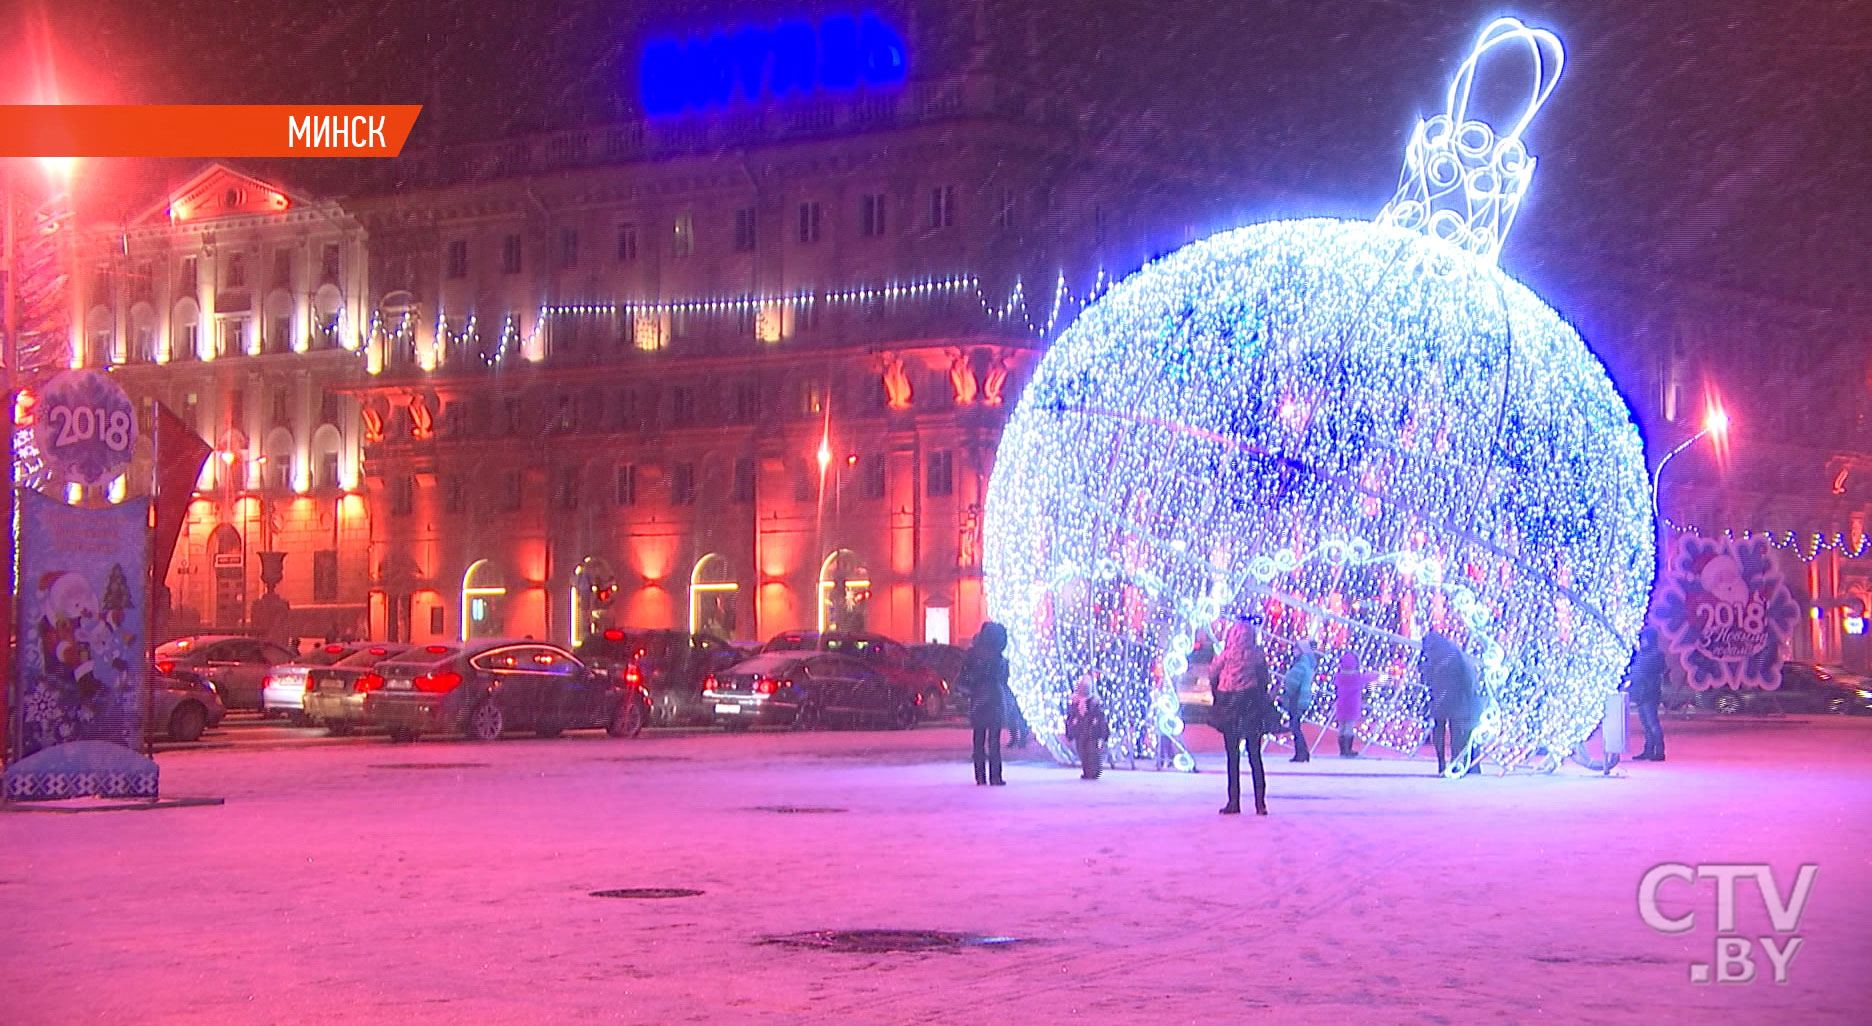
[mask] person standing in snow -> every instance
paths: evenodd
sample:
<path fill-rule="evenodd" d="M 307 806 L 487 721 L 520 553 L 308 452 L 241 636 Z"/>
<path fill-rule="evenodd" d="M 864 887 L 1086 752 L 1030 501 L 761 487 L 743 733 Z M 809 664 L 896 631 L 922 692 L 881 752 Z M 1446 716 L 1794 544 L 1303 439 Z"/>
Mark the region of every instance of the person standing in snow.
<path fill-rule="evenodd" d="M 1334 719 L 1338 737 L 1339 754 L 1343 759 L 1356 756 L 1353 746 L 1356 739 L 1356 725 L 1362 717 L 1363 693 L 1365 687 L 1377 679 L 1377 673 L 1362 672 L 1356 652 L 1347 650 L 1340 655 L 1337 670 L 1333 678 L 1334 700 Z"/>
<path fill-rule="evenodd" d="M 973 736 L 973 762 L 976 784 L 1000 786 L 1004 784 L 1001 756 L 1001 732 L 1007 707 L 1012 701 L 1008 686 L 1009 668 L 1004 653 L 1007 639 L 1005 627 L 993 621 L 983 623 L 970 648 L 958 677 L 958 682 L 966 695 Z"/>
<path fill-rule="evenodd" d="M 1072 743 L 1080 761 L 1083 779 L 1097 780 L 1101 773 L 1105 746 L 1109 736 L 1109 724 L 1104 710 L 1092 690 L 1093 673 L 1088 673 L 1078 682 L 1066 711 L 1064 727 L 1066 738 Z"/>
<path fill-rule="evenodd" d="M 1452 640 L 1433 627 L 1426 635 L 1421 644 L 1418 661 L 1419 675 L 1431 694 L 1432 744 L 1437 756 L 1439 774 L 1445 773 L 1450 763 L 1459 759 L 1468 745 L 1480 714 L 1481 701 L 1473 669 L 1464 653 Z M 1479 766 L 1472 763 L 1468 772 L 1479 772 Z M 1446 760 L 1444 745 L 1448 741 L 1448 755 Z"/>
<path fill-rule="evenodd" d="M 1664 654 L 1655 628 L 1648 627 L 1641 631 L 1639 645 L 1628 672 L 1629 682 L 1628 697 L 1635 707 L 1645 738 L 1644 748 L 1641 753 L 1633 757 L 1634 761 L 1665 761 L 1664 734 L 1660 717 L 1663 683 L 1668 671 Z"/>
<path fill-rule="evenodd" d="M 1218 811 L 1224 815 L 1240 814 L 1240 762 L 1244 744 L 1249 758 L 1256 815 L 1266 815 L 1266 780 L 1261 750 L 1263 721 L 1270 707 L 1271 672 L 1251 621 L 1246 616 L 1236 619 L 1227 629 L 1223 650 L 1211 679 L 1212 698 L 1211 722 L 1224 736 L 1227 772 L 1227 804 Z"/>
<path fill-rule="evenodd" d="M 1318 671 L 1319 655 L 1311 640 L 1303 637 L 1298 643 L 1298 654 L 1284 675 L 1281 697 L 1282 710 L 1293 733 L 1294 753 L 1290 761 L 1299 763 L 1310 762 L 1310 752 L 1302 724 L 1302 718 L 1310 707 L 1313 699 L 1314 681 Z"/>

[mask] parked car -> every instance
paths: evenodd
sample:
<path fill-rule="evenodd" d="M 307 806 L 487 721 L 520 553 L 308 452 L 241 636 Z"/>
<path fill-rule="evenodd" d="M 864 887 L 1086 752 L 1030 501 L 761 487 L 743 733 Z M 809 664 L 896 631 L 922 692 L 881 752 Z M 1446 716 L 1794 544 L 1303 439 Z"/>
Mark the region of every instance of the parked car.
<path fill-rule="evenodd" d="M 410 646 L 400 644 L 366 643 L 328 666 L 313 669 L 308 673 L 303 694 L 303 706 L 306 715 L 315 722 L 323 724 L 332 736 L 348 736 L 370 723 L 364 710 L 366 694 L 382 685 L 382 677 L 375 672 L 376 664 L 403 655 Z"/>
<path fill-rule="evenodd" d="M 574 652 L 590 669 L 617 677 L 624 684 L 642 686 L 649 695 L 651 724 L 710 723 L 711 715 L 702 697 L 702 680 L 710 673 L 725 669 L 744 658 L 731 644 L 710 634 L 690 634 L 681 631 L 610 628 L 586 638 Z"/>
<path fill-rule="evenodd" d="M 308 685 L 308 674 L 313 668 L 329 666 L 367 646 L 369 642 L 349 642 L 320 645 L 286 663 L 273 666 L 264 679 L 262 693 L 262 711 L 265 716 L 284 714 L 299 726 L 310 725 L 314 720 L 304 712 L 304 700 Z"/>
<path fill-rule="evenodd" d="M 762 654 L 786 652 L 819 651 L 853 656 L 883 675 L 895 686 L 916 694 L 924 718 L 941 719 L 949 707 L 949 682 L 932 670 L 915 664 L 906 646 L 880 635 L 857 632 L 788 631 L 775 636 L 762 647 Z"/>
<path fill-rule="evenodd" d="M 157 646 L 155 667 L 159 674 L 168 675 L 180 670 L 193 672 L 213 687 L 228 710 L 263 711 L 264 680 L 273 666 L 292 661 L 296 655 L 283 646 L 258 638 L 227 635 L 196 635 L 176 639 Z"/>
<path fill-rule="evenodd" d="M 912 728 L 923 716 L 921 691 L 894 682 L 868 659 L 841 653 L 806 649 L 763 653 L 704 679 L 704 696 L 710 703 L 715 722 L 732 731 L 762 724 L 810 727 L 871 722 L 897 729 Z"/>
<path fill-rule="evenodd" d="M 465 643 L 418 646 L 373 667 L 383 684 L 365 692 L 364 717 L 388 728 L 393 741 L 408 742 L 425 732 L 458 733 L 471 740 L 492 741 L 511 730 L 531 730 L 546 738 L 568 729 L 602 728 L 615 737 L 636 737 L 647 720 L 648 695 L 641 686 L 630 686 L 609 675 L 593 672 L 567 650 L 554 644 L 518 639 L 476 639 Z"/>
<path fill-rule="evenodd" d="M 215 689 L 194 672 L 184 670 L 168 673 L 156 673 L 149 677 L 150 699 L 148 728 L 152 734 L 160 732 L 173 741 L 190 742 L 198 740 L 207 728 L 218 725 L 225 716 L 226 709 Z"/>
<path fill-rule="evenodd" d="M 1722 714 L 1788 715 L 1848 714 L 1855 715 L 1872 715 L 1872 680 L 1839 667 L 1827 666 L 1805 661 L 1789 660 L 1782 663 L 1780 687 L 1773 691 L 1712 688 L 1697 694 L 1695 704 Z"/>
<path fill-rule="evenodd" d="M 925 715 L 932 719 L 962 711 L 967 703 L 949 701 L 957 686 L 967 653 L 965 649 L 953 645 L 934 643 L 924 643 L 907 647 L 909 665 L 936 674 L 944 684 L 943 701 L 938 705 L 926 704 Z"/>

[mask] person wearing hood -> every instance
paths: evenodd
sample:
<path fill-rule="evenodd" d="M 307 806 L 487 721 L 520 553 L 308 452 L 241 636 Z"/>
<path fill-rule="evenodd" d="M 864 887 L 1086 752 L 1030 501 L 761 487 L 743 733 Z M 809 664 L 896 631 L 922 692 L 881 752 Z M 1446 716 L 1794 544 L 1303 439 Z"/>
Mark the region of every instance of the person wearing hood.
<path fill-rule="evenodd" d="M 995 621 L 986 621 L 982 625 L 971 646 L 958 677 L 958 684 L 966 695 L 973 736 L 973 760 L 976 784 L 1004 786 L 1000 736 L 1007 706 L 1012 700 L 1008 686 L 1009 666 L 1004 654 L 1007 638 L 1005 627 Z"/>
<path fill-rule="evenodd" d="M 1216 662 L 1211 682 L 1213 702 L 1209 721 L 1224 735 L 1227 772 L 1228 803 L 1218 811 L 1225 815 L 1240 814 L 1240 766 L 1242 751 L 1246 747 L 1251 769 L 1256 815 L 1267 815 L 1265 772 L 1261 753 L 1263 717 L 1270 711 L 1271 674 L 1266 656 L 1259 644 L 1250 619 L 1241 616 L 1228 626 L 1221 655 Z"/>
<path fill-rule="evenodd" d="M 1629 699 L 1635 707 L 1645 738 L 1644 748 L 1641 753 L 1633 757 L 1634 761 L 1665 761 L 1664 736 L 1660 715 L 1663 685 L 1668 672 L 1665 656 L 1655 627 L 1647 627 L 1642 630 L 1638 647 L 1628 672 Z"/>
<path fill-rule="evenodd" d="M 1311 640 L 1303 637 L 1298 643 L 1298 654 L 1284 675 L 1281 699 L 1282 710 L 1292 731 L 1294 752 L 1290 761 L 1299 763 L 1310 762 L 1310 752 L 1301 720 L 1312 704 L 1315 678 L 1318 672 L 1319 655 Z"/>
<path fill-rule="evenodd" d="M 1356 652 L 1348 650 L 1340 655 L 1336 672 L 1333 679 L 1334 719 L 1338 737 L 1339 754 L 1343 759 L 1356 756 L 1353 746 L 1356 739 L 1356 725 L 1362 717 L 1364 689 L 1378 678 L 1376 673 L 1362 672 Z"/>
<path fill-rule="evenodd" d="M 1067 708 L 1064 725 L 1065 736 L 1073 745 L 1079 758 L 1082 771 L 1082 779 L 1095 780 L 1100 777 L 1106 743 L 1109 738 L 1109 723 L 1106 715 L 1092 688 L 1094 673 L 1088 672 L 1078 681 Z"/>
<path fill-rule="evenodd" d="M 1474 671 L 1467 657 L 1454 641 L 1433 628 L 1426 635 L 1421 644 L 1418 661 L 1419 677 L 1430 690 L 1432 727 L 1431 740 L 1437 756 L 1439 774 L 1444 773 L 1450 764 L 1458 760 L 1469 744 L 1481 711 L 1481 700 Z M 1479 772 L 1479 766 L 1473 761 L 1467 772 Z M 1448 742 L 1447 760 L 1444 745 Z"/>

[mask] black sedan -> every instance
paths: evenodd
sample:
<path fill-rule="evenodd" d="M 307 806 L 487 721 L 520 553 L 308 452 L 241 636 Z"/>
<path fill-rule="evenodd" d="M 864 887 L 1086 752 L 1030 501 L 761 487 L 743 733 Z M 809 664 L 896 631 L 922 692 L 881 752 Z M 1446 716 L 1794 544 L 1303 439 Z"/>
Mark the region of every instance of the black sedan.
<path fill-rule="evenodd" d="M 640 688 L 591 671 L 568 651 L 556 645 L 521 639 L 476 639 L 465 643 L 419 646 L 373 667 L 382 684 L 365 695 L 364 717 L 388 728 L 393 741 L 408 742 L 425 732 L 457 733 L 471 740 L 492 741 L 511 730 L 530 730 L 545 738 L 569 729 L 602 728 L 615 737 L 635 737 L 641 730 L 647 717 L 647 694 Z"/>
<path fill-rule="evenodd" d="M 760 654 L 704 679 L 704 696 L 717 723 L 733 731 L 759 724 L 793 725 L 800 728 L 867 723 L 907 730 L 922 718 L 922 693 L 894 681 L 859 658 L 831 652 L 787 651 Z"/>

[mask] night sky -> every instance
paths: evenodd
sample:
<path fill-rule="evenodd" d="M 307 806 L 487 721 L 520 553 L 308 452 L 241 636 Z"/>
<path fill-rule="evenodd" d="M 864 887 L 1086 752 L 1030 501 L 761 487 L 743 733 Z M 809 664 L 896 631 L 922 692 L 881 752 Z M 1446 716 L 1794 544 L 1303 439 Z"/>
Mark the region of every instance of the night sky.
<path fill-rule="evenodd" d="M 1214 228 L 1285 213 L 1371 214 L 1390 197 L 1405 137 L 1415 118 L 1440 107 L 1444 83 L 1488 16 L 1508 12 L 1557 31 L 1567 44 L 1567 74 L 1529 138 L 1542 165 L 1503 262 L 1532 280 L 1582 281 L 1597 275 L 1653 286 L 1683 276 L 1805 299 L 1841 312 L 1872 314 L 1872 7 L 1863 0 L 1698 0 L 1691 2 L 1472 3 L 1443 0 L 1213 0 L 1207 3 L 1042 0 L 991 4 L 996 66 L 1064 97 L 1083 115 L 1084 146 L 1151 145 L 1153 152 L 1240 175 L 1239 202 L 1217 207 Z M 637 48 L 646 28 L 707 28 L 773 17 L 800 4 L 548 0 L 505 6 L 486 0 L 283 4 L 215 0 L 18 0 L 0 15 L 0 37 L 16 46 L 0 95 L 25 100 L 49 52 L 67 102 L 420 102 L 428 105 L 411 145 L 614 119 L 631 113 Z M 143 208 L 197 164 L 129 166 L 91 167 L 83 203 L 94 214 Z M 369 186 L 352 164 L 300 162 L 285 173 L 294 186 L 337 195 Z M 965 5 L 949 4 L 935 20 L 965 18 Z M 913 68 L 941 58 L 912 51 Z"/>

